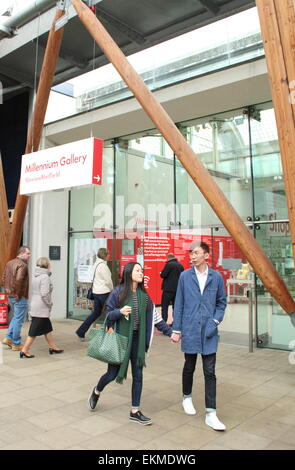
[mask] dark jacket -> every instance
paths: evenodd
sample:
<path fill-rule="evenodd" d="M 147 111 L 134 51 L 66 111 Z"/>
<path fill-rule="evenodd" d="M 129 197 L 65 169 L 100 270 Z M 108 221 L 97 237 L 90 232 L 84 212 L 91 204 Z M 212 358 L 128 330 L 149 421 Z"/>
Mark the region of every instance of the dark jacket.
<path fill-rule="evenodd" d="M 16 296 L 20 299 L 21 298 L 28 298 L 29 279 L 28 276 L 28 267 L 26 262 L 20 258 L 17 257 L 7 263 L 4 270 L 3 279 L 3 284 L 5 289 L 5 293 L 10 296 Z"/>
<path fill-rule="evenodd" d="M 166 336 L 171 336 L 172 332 L 171 327 L 166 324 L 163 320 L 161 316 L 156 310 L 154 305 L 152 301 L 149 301 L 147 306 L 146 319 L 146 352 L 149 348 L 152 340 L 153 334 L 154 326 Z M 122 317 L 120 310 L 119 302 L 120 286 L 118 286 L 112 291 L 107 299 L 106 303 L 107 317 L 107 323 L 108 327 L 113 326 L 115 322 L 119 322 Z"/>
<path fill-rule="evenodd" d="M 163 279 L 162 285 L 162 289 L 163 291 L 172 292 L 176 293 L 179 277 L 182 271 L 184 271 L 184 268 L 181 263 L 180 264 L 176 258 L 168 261 L 160 275 Z"/>

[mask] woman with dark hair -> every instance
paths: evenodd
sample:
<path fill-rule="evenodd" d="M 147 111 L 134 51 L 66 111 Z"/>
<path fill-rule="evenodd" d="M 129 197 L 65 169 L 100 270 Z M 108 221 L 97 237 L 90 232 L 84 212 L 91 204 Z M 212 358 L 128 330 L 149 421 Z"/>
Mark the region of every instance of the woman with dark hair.
<path fill-rule="evenodd" d="M 171 336 L 172 332 L 171 328 L 165 323 L 160 315 L 156 310 L 153 303 L 146 292 L 144 286 L 143 277 L 144 279 L 143 270 L 140 264 L 135 262 L 130 262 L 125 266 L 122 277 L 121 284 L 112 291 L 108 298 L 106 303 L 107 315 L 107 327 L 115 327 L 117 332 L 127 337 L 128 341 L 127 351 L 123 363 L 120 365 L 108 364 L 107 372 L 101 377 L 96 387 L 94 387 L 88 401 L 90 411 L 94 411 L 101 393 L 107 384 L 116 379 L 116 383 L 121 383 L 126 379 L 129 360 L 131 361 L 132 379 L 132 401 L 130 415 L 130 420 L 145 425 L 151 424 L 152 420 L 144 416 L 140 410 L 140 402 L 142 387 L 143 368 L 145 365 L 145 355 L 151 343 L 154 325 L 167 336 Z"/>

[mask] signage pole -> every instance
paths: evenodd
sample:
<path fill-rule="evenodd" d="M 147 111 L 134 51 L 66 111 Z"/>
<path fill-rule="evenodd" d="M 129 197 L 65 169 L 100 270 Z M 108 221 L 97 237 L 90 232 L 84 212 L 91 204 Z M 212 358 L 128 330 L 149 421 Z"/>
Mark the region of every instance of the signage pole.
<path fill-rule="evenodd" d="M 63 35 L 63 27 L 55 32 L 55 22 L 64 15 L 64 11 L 58 9 L 52 24 L 49 34 L 41 71 L 34 109 L 32 118 L 29 127 L 25 152 L 26 154 L 38 150 L 44 123 L 50 92 L 52 85 L 56 64 L 58 58 Z M 8 248 L 6 259 L 12 259 L 15 257 L 20 244 L 25 216 L 28 202 L 28 196 L 20 195 L 19 188 L 18 190 Z"/>
<path fill-rule="evenodd" d="M 295 311 L 295 304 L 284 282 L 278 274 L 265 253 L 250 232 L 209 173 L 195 154 L 164 109 L 158 102 L 140 77 L 130 64 L 120 49 L 91 10 L 80 0 L 72 0 L 73 5 L 81 21 L 100 47 L 126 83 L 150 118 L 161 133 L 184 167 L 224 225 L 252 266 L 254 270 L 271 294 L 286 312 L 290 314 Z"/>

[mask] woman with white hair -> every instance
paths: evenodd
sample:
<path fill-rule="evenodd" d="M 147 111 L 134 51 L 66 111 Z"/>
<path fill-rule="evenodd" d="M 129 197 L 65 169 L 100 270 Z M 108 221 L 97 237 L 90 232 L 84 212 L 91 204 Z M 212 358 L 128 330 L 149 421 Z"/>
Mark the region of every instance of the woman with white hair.
<path fill-rule="evenodd" d="M 36 337 L 44 335 L 49 347 L 49 354 L 58 354 L 63 352 L 63 350 L 57 347 L 53 340 L 52 332 L 53 328 L 50 319 L 50 314 L 52 307 L 52 302 L 51 297 L 53 286 L 50 278 L 51 274 L 50 267 L 51 269 L 50 262 L 47 257 L 42 257 L 37 260 L 32 283 L 32 294 L 30 314 L 32 318 L 32 320 L 29 331 L 28 336 L 22 349 L 20 352 L 20 358 L 31 358 L 35 357 L 28 352 Z"/>

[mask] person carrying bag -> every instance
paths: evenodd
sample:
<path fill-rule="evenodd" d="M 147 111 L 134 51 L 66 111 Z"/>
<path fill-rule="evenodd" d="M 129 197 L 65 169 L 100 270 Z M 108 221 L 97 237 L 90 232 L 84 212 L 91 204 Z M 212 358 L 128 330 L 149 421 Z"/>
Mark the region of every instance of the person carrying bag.
<path fill-rule="evenodd" d="M 97 258 L 96 262 L 94 266 L 94 273 L 92 287 L 88 289 L 87 297 L 90 301 L 93 296 L 94 303 L 94 307 L 92 312 L 84 321 L 79 327 L 76 331 L 76 334 L 81 341 L 85 341 L 85 335 L 88 330 L 92 324 L 98 319 L 102 312 L 105 302 L 113 287 L 111 272 L 107 265 L 107 261 L 109 257 L 109 251 L 105 248 L 100 248 L 97 254 Z"/>
<path fill-rule="evenodd" d="M 153 303 L 144 289 L 143 272 L 141 265 L 135 262 L 130 262 L 125 267 L 123 272 L 121 284 L 111 292 L 106 303 L 107 315 L 106 323 L 108 327 L 113 327 L 118 335 L 121 335 L 127 339 L 127 347 L 123 361 L 119 364 L 109 363 L 107 371 L 99 380 L 97 386 L 94 387 L 88 400 L 88 404 L 90 411 L 94 411 L 101 393 L 108 384 L 114 380 L 118 383 L 122 384 L 127 375 L 128 367 L 130 360 L 132 374 L 131 409 L 129 419 L 143 425 L 148 425 L 152 423 L 152 420 L 143 415 L 140 410 L 140 402 L 142 390 L 143 376 L 143 369 L 146 365 L 146 353 L 150 346 L 153 333 L 154 325 L 167 336 L 171 336 L 172 330 L 163 320 L 159 313 L 156 310 Z"/>

